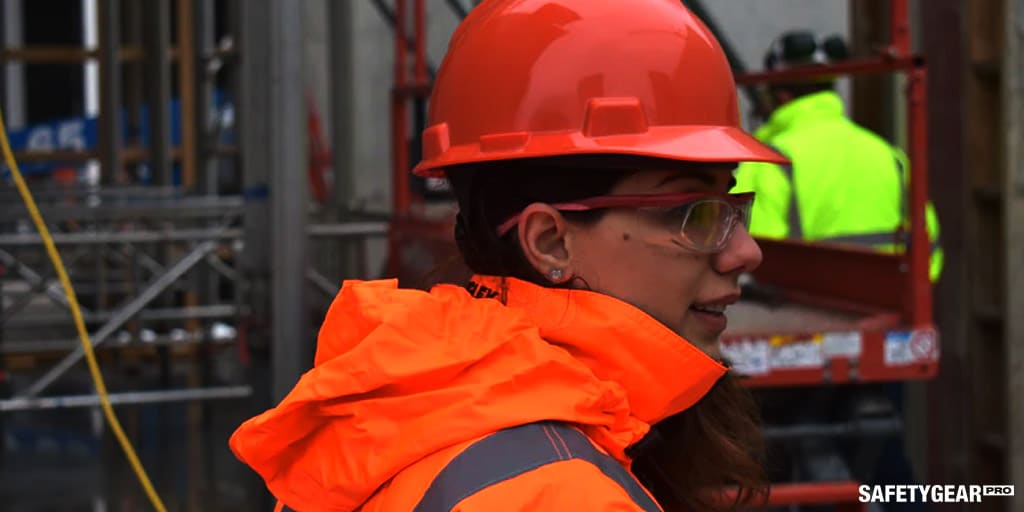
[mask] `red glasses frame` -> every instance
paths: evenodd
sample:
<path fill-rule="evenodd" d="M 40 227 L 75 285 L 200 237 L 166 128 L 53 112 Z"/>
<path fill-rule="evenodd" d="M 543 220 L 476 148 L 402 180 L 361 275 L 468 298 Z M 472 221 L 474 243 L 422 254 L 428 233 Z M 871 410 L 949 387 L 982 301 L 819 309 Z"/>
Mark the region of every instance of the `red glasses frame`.
<path fill-rule="evenodd" d="M 752 192 L 735 194 L 721 193 L 697 192 L 695 193 L 656 194 L 628 195 L 617 195 L 595 196 L 570 202 L 550 204 L 550 206 L 560 211 L 584 211 L 607 208 L 625 207 L 636 208 L 665 207 L 676 207 L 706 199 L 715 199 L 722 200 L 734 206 L 740 206 L 751 203 L 756 195 Z M 504 237 L 521 219 L 522 214 L 520 213 L 511 217 L 499 225 L 497 229 L 497 234 Z"/>

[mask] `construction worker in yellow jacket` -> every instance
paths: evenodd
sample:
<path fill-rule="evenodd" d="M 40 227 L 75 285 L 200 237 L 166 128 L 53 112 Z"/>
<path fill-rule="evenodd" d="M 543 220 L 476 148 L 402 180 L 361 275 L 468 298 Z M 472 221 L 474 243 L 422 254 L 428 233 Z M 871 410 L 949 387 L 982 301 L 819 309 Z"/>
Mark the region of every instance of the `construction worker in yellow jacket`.
<path fill-rule="evenodd" d="M 808 83 L 772 85 L 769 90 L 773 110 L 768 120 L 754 135 L 792 160 L 791 166 L 762 163 L 743 163 L 736 172 L 737 191 L 753 191 L 758 194 L 752 213 L 751 234 L 765 238 L 787 238 L 868 246 L 887 252 L 902 251 L 908 238 L 898 238 L 899 227 L 909 230 L 909 163 L 905 154 L 875 134 L 846 117 L 842 100 L 836 92 L 831 78 Z M 837 35 L 820 41 L 807 30 L 784 33 L 771 46 L 765 59 L 765 68 L 772 70 L 825 63 L 846 58 L 848 49 Z M 938 243 L 939 227 L 933 206 L 929 203 L 926 210 L 926 222 L 932 247 L 930 274 L 933 282 L 940 276 L 943 253 Z"/>
<path fill-rule="evenodd" d="M 888 252 L 905 250 L 909 232 L 909 162 L 905 154 L 874 133 L 850 120 L 845 114 L 843 101 L 834 88 L 833 78 L 827 77 L 804 83 L 773 84 L 769 89 L 772 112 L 755 136 L 789 158 L 792 164 L 741 163 L 736 172 L 736 192 L 756 191 L 750 228 L 751 234 L 764 238 L 785 238 L 865 246 Z M 832 466 L 821 478 L 856 479 L 873 484 L 912 484 L 916 482 L 900 436 L 885 439 L 878 460 L 863 461 L 863 453 L 878 449 L 869 441 L 849 440 L 845 443 L 801 445 L 796 451 L 803 457 L 820 457 L 831 448 L 845 460 L 843 469 Z M 775 39 L 765 58 L 765 69 L 775 70 L 840 61 L 849 56 L 845 43 L 837 36 L 820 39 L 809 31 L 790 31 Z M 897 413 L 902 410 L 902 384 L 889 383 L 864 391 L 852 388 L 820 390 L 824 395 L 816 395 L 814 390 L 787 391 L 788 400 L 795 408 L 780 414 L 789 417 L 798 415 L 810 421 L 834 421 L 833 412 L 803 409 L 814 399 L 834 404 L 859 403 L 864 397 L 886 396 Z M 926 223 L 932 250 L 929 276 L 937 281 L 942 269 L 942 251 L 938 244 L 939 226 L 931 203 L 926 206 Z M 918 504 L 886 504 L 885 512 L 916 512 L 922 509 Z M 845 410 L 842 406 L 833 405 L 829 410 Z"/>

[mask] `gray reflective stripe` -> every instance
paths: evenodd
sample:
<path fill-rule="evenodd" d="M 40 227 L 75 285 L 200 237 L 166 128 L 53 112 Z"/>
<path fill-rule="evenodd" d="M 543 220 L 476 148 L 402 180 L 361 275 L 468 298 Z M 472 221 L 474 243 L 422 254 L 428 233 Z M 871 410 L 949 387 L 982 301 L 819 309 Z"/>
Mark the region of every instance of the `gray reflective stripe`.
<path fill-rule="evenodd" d="M 777 164 L 784 173 L 790 185 L 791 190 L 790 199 L 790 203 L 788 209 L 788 238 L 802 239 L 803 235 L 800 212 L 797 198 L 796 185 L 792 165 L 784 164 Z M 773 145 L 768 145 L 773 149 L 780 154 L 789 158 L 786 154 L 777 147 Z"/>
<path fill-rule="evenodd" d="M 901 192 L 901 215 L 904 222 L 909 223 L 909 202 L 908 191 L 906 187 L 906 183 L 905 168 L 901 159 L 897 155 L 895 159 L 899 175 L 900 188 Z M 932 254 L 941 249 L 940 239 L 936 238 L 930 242 L 930 249 Z M 928 232 L 929 239 L 933 233 Z M 928 231 L 927 222 L 926 218 L 926 231 Z M 909 238 L 907 242 L 909 244 Z"/>
<path fill-rule="evenodd" d="M 791 190 L 788 217 L 789 232 L 787 237 L 798 239 L 804 238 L 803 234 L 795 179 L 792 165 L 779 165 L 790 183 Z M 896 244 L 901 242 L 894 232 L 877 232 L 871 233 L 838 236 L 821 239 L 819 241 L 838 243 L 845 243 L 866 246 Z M 900 206 L 901 218 L 904 222 L 909 219 L 907 189 L 905 183 L 905 167 L 898 155 L 893 155 L 897 170 L 900 189 Z M 931 240 L 930 247 L 932 254 L 941 248 L 939 239 Z M 779 153 L 789 157 L 776 146 L 769 146 Z"/>
<path fill-rule="evenodd" d="M 779 166 L 783 171 L 789 181 L 791 189 L 790 202 L 788 210 L 789 238 L 802 239 L 803 237 L 801 219 L 797 196 L 796 185 L 793 174 L 793 167 L 790 165 L 780 165 Z"/>
<path fill-rule="evenodd" d="M 900 206 L 901 222 L 909 222 L 909 201 L 908 192 L 906 188 L 906 179 L 904 166 L 898 155 L 894 155 L 894 159 L 897 167 L 900 190 Z"/>
<path fill-rule="evenodd" d="M 577 459 L 591 463 L 624 489 L 639 508 L 647 512 L 662 512 L 640 485 L 616 460 L 598 451 L 582 433 L 563 424 L 552 422 L 540 422 L 502 430 L 473 444 L 452 460 L 436 477 L 413 512 L 448 512 L 465 499 L 484 489 L 546 465 L 556 462 Z"/>

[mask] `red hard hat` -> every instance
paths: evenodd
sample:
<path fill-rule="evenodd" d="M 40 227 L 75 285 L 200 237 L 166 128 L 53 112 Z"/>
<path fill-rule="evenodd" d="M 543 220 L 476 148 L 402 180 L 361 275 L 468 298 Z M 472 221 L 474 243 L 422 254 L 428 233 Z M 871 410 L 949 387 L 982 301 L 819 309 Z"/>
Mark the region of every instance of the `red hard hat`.
<path fill-rule="evenodd" d="M 428 127 L 423 133 L 423 159 L 413 171 L 420 176 L 441 176 L 446 167 L 465 163 L 578 154 L 626 154 L 687 161 L 712 162 L 764 161 L 787 164 L 786 159 L 741 130 L 734 78 L 722 49 L 708 28 L 677 0 L 488 0 L 477 6 L 455 31 L 437 76 L 430 102 Z"/>

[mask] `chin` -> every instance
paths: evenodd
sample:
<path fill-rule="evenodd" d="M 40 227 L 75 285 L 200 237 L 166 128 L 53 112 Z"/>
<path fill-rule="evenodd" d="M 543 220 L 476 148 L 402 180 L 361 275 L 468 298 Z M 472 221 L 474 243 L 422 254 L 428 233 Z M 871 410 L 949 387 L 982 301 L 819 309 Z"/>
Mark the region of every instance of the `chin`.
<path fill-rule="evenodd" d="M 717 360 L 721 360 L 720 346 L 719 341 L 721 336 L 717 335 L 693 333 L 692 331 L 688 333 L 684 328 L 683 330 L 676 330 L 677 333 L 693 345 L 713 358 Z"/>
<path fill-rule="evenodd" d="M 720 361 L 722 357 L 720 350 L 719 338 L 715 338 L 715 339 L 707 341 L 695 342 L 696 346 L 701 350 L 714 359 Z"/>

